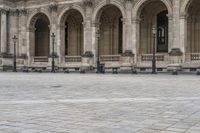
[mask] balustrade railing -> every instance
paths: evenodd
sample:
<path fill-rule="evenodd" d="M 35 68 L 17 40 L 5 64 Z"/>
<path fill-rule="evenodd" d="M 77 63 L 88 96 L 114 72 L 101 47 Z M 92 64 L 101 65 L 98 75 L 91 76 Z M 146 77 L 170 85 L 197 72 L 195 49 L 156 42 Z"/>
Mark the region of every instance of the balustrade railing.
<path fill-rule="evenodd" d="M 141 57 L 141 61 L 152 61 L 153 59 L 153 55 L 151 54 L 142 54 Z M 163 54 L 157 54 L 156 56 L 156 60 L 159 61 L 165 61 L 165 55 Z"/>
<path fill-rule="evenodd" d="M 191 53 L 190 56 L 191 61 L 200 61 L 200 53 Z"/>
<path fill-rule="evenodd" d="M 121 60 L 121 56 L 119 55 L 101 55 L 100 57 L 100 61 L 103 62 L 119 62 Z"/>
<path fill-rule="evenodd" d="M 40 56 L 36 57 L 34 57 L 34 62 L 48 62 L 48 57 Z"/>
<path fill-rule="evenodd" d="M 68 63 L 73 63 L 82 62 L 82 57 L 80 56 L 66 56 L 65 58 L 65 62 Z"/>

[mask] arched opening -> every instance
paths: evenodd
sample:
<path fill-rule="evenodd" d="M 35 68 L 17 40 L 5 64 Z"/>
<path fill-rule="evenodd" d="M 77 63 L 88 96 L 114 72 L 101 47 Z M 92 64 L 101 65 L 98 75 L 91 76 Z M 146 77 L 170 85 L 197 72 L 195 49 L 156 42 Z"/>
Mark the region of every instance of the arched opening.
<path fill-rule="evenodd" d="M 35 56 L 49 56 L 49 55 L 50 47 L 49 49 L 50 41 L 50 34 L 49 23 L 48 19 L 45 15 L 41 15 L 37 20 L 35 24 Z"/>
<path fill-rule="evenodd" d="M 153 45 L 154 40 L 152 31 L 152 27 L 155 25 L 157 30 L 156 39 L 156 52 L 159 53 L 168 53 L 168 15 L 167 17 L 168 12 L 167 8 L 164 3 L 158 0 L 156 1 L 145 2 L 143 6 L 141 8 L 138 15 L 140 18 L 140 32 L 139 49 L 139 53 L 142 54 L 152 54 L 153 52 Z"/>
<path fill-rule="evenodd" d="M 83 18 L 80 12 L 74 9 L 71 9 L 65 13 L 63 17 L 63 21 L 61 25 L 63 25 L 64 29 L 64 36 L 63 40 L 64 46 L 64 52 L 65 56 L 81 56 L 83 53 L 84 48 L 83 43 L 83 33 L 84 35 L 83 28 Z M 63 34 L 62 32 L 61 34 Z"/>
<path fill-rule="evenodd" d="M 122 14 L 120 10 L 116 6 L 112 5 L 108 5 L 104 7 L 103 7 L 99 13 L 99 14 L 98 22 L 100 23 L 100 27 L 99 28 L 100 34 L 99 49 L 100 55 L 117 55 L 122 53 L 123 51 L 123 29 Z"/>
<path fill-rule="evenodd" d="M 189 53 L 200 53 L 200 7 L 199 9 L 200 5 L 200 1 L 198 0 L 192 0 L 188 8 L 188 12 L 187 25 L 187 43 L 186 52 Z"/>

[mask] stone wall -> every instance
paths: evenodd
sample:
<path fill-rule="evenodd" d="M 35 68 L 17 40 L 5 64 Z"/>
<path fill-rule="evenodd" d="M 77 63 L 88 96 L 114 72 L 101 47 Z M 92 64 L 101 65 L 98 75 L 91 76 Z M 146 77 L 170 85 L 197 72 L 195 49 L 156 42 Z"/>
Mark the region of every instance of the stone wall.
<path fill-rule="evenodd" d="M 25 60 L 30 66 L 33 61 L 35 44 L 34 35 L 35 31 L 34 24 L 37 18 L 36 15 L 41 13 L 46 15 L 50 22 L 49 26 L 50 30 L 50 34 L 55 33 L 56 35 L 56 39 L 55 50 L 59 57 L 58 60 L 58 64 L 62 64 L 65 63 L 65 34 L 63 24 L 66 21 L 63 16 L 64 16 L 72 9 L 78 11 L 82 16 L 83 34 L 82 44 L 83 54 L 88 51 L 91 51 L 94 55 L 94 63 L 96 59 L 98 49 L 96 32 L 103 26 L 99 23 L 101 13 L 107 5 L 112 5 L 117 8 L 121 13 L 123 24 L 122 43 L 123 41 L 123 52 L 127 51 L 132 51 L 135 56 L 135 63 L 141 62 L 141 54 L 152 54 L 153 38 L 152 31 L 152 27 L 155 23 L 155 20 L 152 20 L 156 14 L 161 8 L 165 8 L 168 12 L 168 21 L 169 25 L 168 30 L 168 52 L 170 53 L 174 48 L 179 50 L 184 53 L 180 57 L 182 63 L 186 62 L 186 50 L 188 47 L 187 32 L 187 10 L 190 5 L 191 0 L 158 0 L 154 2 L 147 0 L 42 0 L 38 1 L 34 0 L 15 0 L 14 2 L 10 0 L 0 0 L 1 16 L 1 53 L 9 55 L 13 53 L 13 42 L 12 37 L 16 34 L 18 38 L 17 47 L 17 56 L 26 56 Z M 102 41 L 101 49 L 105 48 L 105 52 L 112 45 L 115 50 L 118 48 L 118 42 L 107 39 Z M 149 27 L 146 25 L 142 25 L 143 18 L 142 13 L 145 7 L 146 17 Z M 50 39 L 50 49 L 49 53 L 52 53 L 52 39 Z M 71 55 L 82 55 L 80 54 L 74 54 L 73 50 L 82 49 L 80 48 L 76 48 L 71 51 Z M 169 57 L 165 62 L 165 64 L 170 64 Z M 113 31 L 117 34 L 117 29 Z M 104 53 L 109 55 L 109 51 Z M 6 64 L 6 58 L 3 64 Z M 200 51 L 196 51 L 194 52 L 200 53 Z M 200 34 L 199 32 L 194 34 Z"/>

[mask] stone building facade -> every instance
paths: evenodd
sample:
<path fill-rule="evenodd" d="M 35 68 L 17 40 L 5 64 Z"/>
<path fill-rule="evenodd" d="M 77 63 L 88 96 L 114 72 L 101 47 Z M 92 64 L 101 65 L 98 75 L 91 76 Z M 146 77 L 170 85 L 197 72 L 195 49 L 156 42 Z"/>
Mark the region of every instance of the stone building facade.
<path fill-rule="evenodd" d="M 92 67 L 96 66 L 98 56 L 101 63 L 105 64 L 106 68 L 118 67 L 122 69 L 136 68 L 140 70 L 147 70 L 151 68 L 154 49 L 156 52 L 156 64 L 159 71 L 163 71 L 172 66 L 180 66 L 186 71 L 195 71 L 200 65 L 200 0 L 0 0 L 0 4 L 1 16 L 0 20 L 1 24 L 0 51 L 1 52 L 0 61 L 1 68 L 6 69 L 13 66 L 13 52 L 14 54 L 13 36 L 16 35 L 18 39 L 16 47 L 17 59 L 17 68 L 25 66 L 30 67 L 42 67 L 47 68 L 51 66 L 51 57 L 53 44 L 55 49 L 54 54 L 56 54 L 56 66 L 60 68 L 69 68 Z M 52 33 L 55 33 L 55 45 L 52 41 Z M 155 39 L 152 31 L 152 27 L 156 28 Z"/>

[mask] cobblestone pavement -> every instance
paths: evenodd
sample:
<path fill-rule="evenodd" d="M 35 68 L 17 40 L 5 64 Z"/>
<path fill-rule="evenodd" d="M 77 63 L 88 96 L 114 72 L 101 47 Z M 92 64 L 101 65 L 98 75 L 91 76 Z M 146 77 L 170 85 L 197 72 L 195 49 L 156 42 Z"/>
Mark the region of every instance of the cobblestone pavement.
<path fill-rule="evenodd" d="M 0 133 L 200 133 L 200 77 L 193 75 L 180 75 L 176 76 L 160 74 L 162 75 L 105 75 L 87 74 L 83 75 L 77 74 L 71 74 L 19 73 L 0 73 Z"/>

